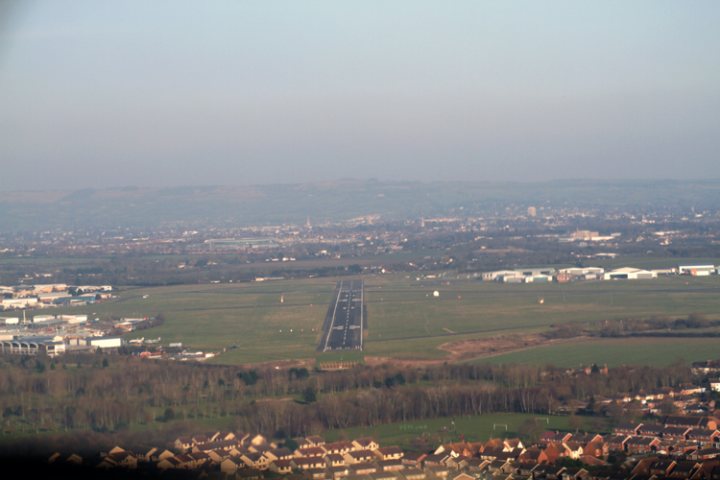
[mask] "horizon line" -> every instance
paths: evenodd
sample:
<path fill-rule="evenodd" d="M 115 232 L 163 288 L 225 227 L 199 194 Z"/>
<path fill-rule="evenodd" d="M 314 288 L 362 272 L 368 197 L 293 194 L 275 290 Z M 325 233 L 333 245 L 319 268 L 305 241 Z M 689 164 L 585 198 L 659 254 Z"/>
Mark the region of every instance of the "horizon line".
<path fill-rule="evenodd" d="M 407 184 L 430 185 L 436 184 L 497 185 L 535 185 L 580 182 L 585 183 L 608 184 L 657 183 L 720 183 L 720 177 L 712 178 L 688 178 L 684 179 L 666 178 L 642 178 L 602 179 L 586 177 L 566 178 L 557 178 L 545 180 L 417 180 L 378 179 L 374 177 L 364 178 L 349 178 L 345 177 L 332 180 L 322 180 L 303 182 L 234 183 L 200 184 L 154 185 L 129 185 L 64 188 L 45 188 L 5 189 L 0 185 L 0 192 L 9 193 L 32 192 L 71 192 L 94 191 L 123 190 L 167 190 L 187 188 L 228 188 L 290 186 L 314 186 L 349 183 L 388 184 Z"/>

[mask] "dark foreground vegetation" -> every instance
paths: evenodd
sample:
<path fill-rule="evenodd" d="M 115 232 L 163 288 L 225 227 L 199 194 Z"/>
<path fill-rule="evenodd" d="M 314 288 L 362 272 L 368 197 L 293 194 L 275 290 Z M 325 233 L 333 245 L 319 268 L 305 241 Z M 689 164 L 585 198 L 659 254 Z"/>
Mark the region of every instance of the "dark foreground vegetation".
<path fill-rule="evenodd" d="M 260 369 L 142 361 L 133 357 L 98 355 L 56 358 L 3 357 L 0 362 L 0 408 L 4 436 L 33 435 L 33 449 L 17 440 L 11 447 L 28 454 L 54 435 L 84 443 L 97 434 L 96 444 L 105 433 L 112 433 L 115 442 L 150 444 L 171 440 L 158 438 L 159 434 L 170 436 L 183 433 L 163 428 L 172 425 L 181 429 L 182 421 L 224 418 L 238 431 L 261 432 L 280 438 L 321 432 L 327 429 L 377 425 L 385 423 L 442 417 L 501 412 L 552 414 L 575 413 L 578 404 L 584 405 L 586 415 L 612 416 L 613 421 L 623 421 L 623 410 L 610 411 L 596 407 L 598 399 L 681 385 L 694 380 L 690 368 L 680 364 L 666 368 L 626 367 L 611 370 L 606 374 L 596 367 L 588 373 L 528 365 L 447 365 L 418 368 L 386 366 L 372 368 L 364 366 L 338 372 L 320 372 L 297 368 L 288 370 Z"/>
<path fill-rule="evenodd" d="M 720 320 L 708 318 L 706 315 L 694 313 L 684 317 L 653 316 L 647 317 L 631 317 L 624 319 L 608 319 L 584 324 L 580 323 L 571 323 L 556 325 L 552 325 L 550 330 L 541 334 L 546 338 L 550 339 L 561 338 L 572 338 L 582 336 L 607 337 L 615 338 L 624 337 L 641 337 L 645 336 L 658 337 L 713 337 L 720 336 L 720 332 L 708 330 L 720 327 Z"/>
<path fill-rule="evenodd" d="M 198 472 L 177 470 L 162 472 L 154 468 L 142 468 L 135 470 L 120 469 L 99 471 L 96 467 L 86 465 L 58 464 L 47 464 L 47 457 L 35 456 L 16 456 L 4 454 L 0 454 L 0 463 L 6 471 L 20 474 L 28 478 L 51 478 L 57 480 L 95 480 L 100 478 L 109 480 L 132 479 L 148 479 L 189 480 L 198 478 Z M 219 473 L 216 478 L 221 478 Z"/>

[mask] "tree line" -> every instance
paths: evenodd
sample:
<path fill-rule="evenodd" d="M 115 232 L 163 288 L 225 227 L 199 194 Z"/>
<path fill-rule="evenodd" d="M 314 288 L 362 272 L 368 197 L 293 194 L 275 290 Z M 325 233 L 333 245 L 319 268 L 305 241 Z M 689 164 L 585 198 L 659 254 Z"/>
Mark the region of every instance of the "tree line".
<path fill-rule="evenodd" d="M 346 371 L 322 372 L 298 368 L 287 370 L 257 369 L 143 360 L 126 356 L 97 354 L 61 357 L 57 359 L 37 357 L 0 357 L 0 407 L 2 427 L 5 432 L 71 431 L 119 432 L 133 425 L 161 426 L 171 421 L 219 417 L 230 417 L 238 430 L 293 435 L 317 433 L 329 428 L 342 428 L 443 417 L 499 412 L 551 414 L 565 411 L 567 405 L 579 402 L 591 403 L 602 396 L 637 393 L 663 387 L 674 387 L 693 380 L 690 369 L 680 364 L 664 368 L 642 367 L 612 369 L 609 375 L 577 373 L 556 368 L 533 365 L 443 365 L 414 368 L 388 365 L 376 367 L 360 366 Z"/>

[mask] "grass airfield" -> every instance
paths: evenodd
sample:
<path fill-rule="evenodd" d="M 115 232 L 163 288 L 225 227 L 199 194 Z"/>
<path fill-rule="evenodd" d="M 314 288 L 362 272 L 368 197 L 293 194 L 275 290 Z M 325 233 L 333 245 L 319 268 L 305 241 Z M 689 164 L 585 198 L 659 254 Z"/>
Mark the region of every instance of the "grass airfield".
<path fill-rule="evenodd" d="M 598 321 L 606 319 L 628 319 L 658 315 L 671 317 L 699 313 L 715 318 L 720 316 L 720 277 L 697 278 L 672 277 L 638 281 L 590 281 L 567 284 L 528 284 L 514 285 L 491 283 L 449 275 L 445 278 L 418 280 L 403 275 L 365 276 L 368 325 L 364 355 L 368 356 L 423 360 L 442 360 L 448 353 L 438 347 L 448 342 L 541 331 L 562 323 Z M 148 288 L 127 288 L 119 291 L 117 299 L 94 305 L 55 311 L 83 313 L 103 317 L 140 317 L 162 313 L 166 319 L 163 326 L 130 334 L 126 338 L 162 338 L 162 343 L 181 342 L 190 350 L 225 352 L 211 361 L 216 363 L 237 364 L 302 359 L 323 361 L 323 355 L 316 351 L 321 335 L 321 326 L 334 291 L 336 278 L 322 278 L 256 283 L 211 284 Z M 534 347 L 477 361 L 550 363 L 569 365 L 593 362 L 667 364 L 681 358 L 688 361 L 706 358 L 720 339 L 663 339 L 586 340 L 573 344 Z M 348 358 L 356 362 L 361 356 L 356 352 L 348 352 Z M 335 352 L 329 360 L 338 360 Z"/>

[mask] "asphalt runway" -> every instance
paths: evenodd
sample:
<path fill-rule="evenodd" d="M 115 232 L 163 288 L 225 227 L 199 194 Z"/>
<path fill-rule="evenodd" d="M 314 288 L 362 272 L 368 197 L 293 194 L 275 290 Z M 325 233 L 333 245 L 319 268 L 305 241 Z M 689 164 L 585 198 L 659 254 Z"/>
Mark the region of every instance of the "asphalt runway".
<path fill-rule="evenodd" d="M 323 351 L 350 350 L 363 350 L 363 337 L 362 333 L 365 326 L 364 285 L 363 280 L 344 280 L 337 283 L 334 297 L 329 307 L 323 327 L 323 337 L 318 350 Z"/>

